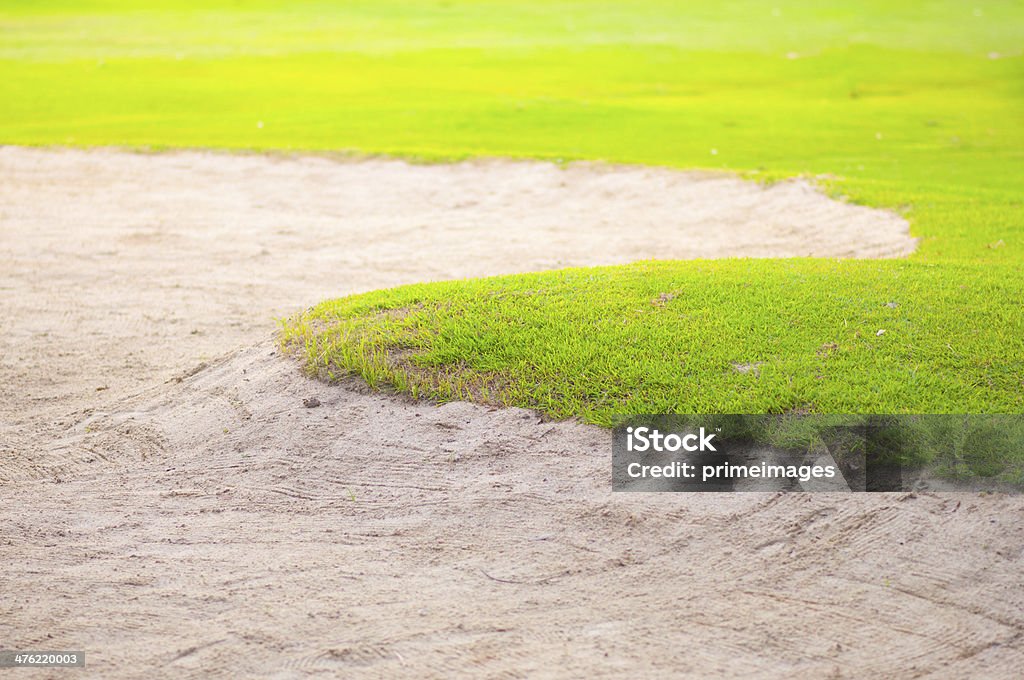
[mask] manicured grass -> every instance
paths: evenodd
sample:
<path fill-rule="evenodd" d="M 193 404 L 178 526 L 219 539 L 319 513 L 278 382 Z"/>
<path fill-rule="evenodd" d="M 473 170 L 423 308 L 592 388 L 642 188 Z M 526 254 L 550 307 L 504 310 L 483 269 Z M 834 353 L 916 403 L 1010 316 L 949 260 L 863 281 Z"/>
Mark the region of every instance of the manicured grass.
<path fill-rule="evenodd" d="M 443 398 L 466 397 L 537 407 L 555 416 L 577 415 L 604 424 L 612 413 L 655 411 L 1022 411 L 1024 296 L 1024 4 L 940 2 L 543 2 L 539 0 L 400 2 L 339 3 L 154 2 L 4 3 L 0 16 L 0 143 L 280 149 L 396 154 L 432 160 L 477 155 L 584 158 L 685 167 L 724 168 L 767 179 L 798 174 L 821 175 L 829 190 L 859 202 L 897 209 L 909 216 L 922 247 L 909 261 L 839 263 L 813 260 L 680 262 L 414 287 L 327 303 L 289 327 L 289 337 L 308 343 L 311 370 L 353 370 L 373 382 Z M 756 372 L 738 373 L 731 363 L 764 362 Z M 651 302 L 662 293 L 676 296 L 659 306 Z"/>
<path fill-rule="evenodd" d="M 1024 316 L 1015 267 L 897 262 L 750 259 L 649 263 L 410 286 L 325 302 L 286 324 L 286 341 L 304 346 L 310 368 L 329 378 L 357 371 L 373 385 L 393 385 L 414 395 L 535 406 L 556 417 L 576 416 L 608 426 L 616 414 L 673 413 L 779 413 L 789 411 L 864 413 L 1024 412 Z"/>

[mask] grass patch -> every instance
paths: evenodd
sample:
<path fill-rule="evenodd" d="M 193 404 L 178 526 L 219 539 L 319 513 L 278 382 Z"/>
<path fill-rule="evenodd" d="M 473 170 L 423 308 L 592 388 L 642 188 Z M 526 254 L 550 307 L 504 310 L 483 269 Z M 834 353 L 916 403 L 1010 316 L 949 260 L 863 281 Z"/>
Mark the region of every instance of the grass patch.
<path fill-rule="evenodd" d="M 375 386 L 388 385 L 416 395 L 442 400 L 465 399 L 536 408 L 553 417 L 579 416 L 589 422 L 609 426 L 618 414 L 673 413 L 782 413 L 796 409 L 820 413 L 886 413 L 1021 412 L 1024 407 L 1024 323 L 1015 268 L 992 265 L 980 270 L 966 265 L 793 259 L 660 262 L 410 286 L 325 302 L 285 324 L 285 342 L 303 350 L 309 370 L 327 378 L 355 372 Z"/>

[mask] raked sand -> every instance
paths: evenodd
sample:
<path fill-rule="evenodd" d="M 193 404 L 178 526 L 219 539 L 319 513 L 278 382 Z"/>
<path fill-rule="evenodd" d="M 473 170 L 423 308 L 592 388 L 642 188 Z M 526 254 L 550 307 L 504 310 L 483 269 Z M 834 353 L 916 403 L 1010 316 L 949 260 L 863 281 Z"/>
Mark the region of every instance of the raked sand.
<path fill-rule="evenodd" d="M 631 677 L 1013 677 L 1024 665 L 1024 503 L 1018 497 L 966 494 L 611 494 L 610 434 L 579 423 L 547 423 L 528 411 L 456 403 L 439 406 L 369 392 L 356 380 L 333 386 L 309 380 L 273 345 L 274 319 L 331 296 L 412 282 L 658 258 L 777 256 L 897 257 L 914 249 L 904 221 L 893 214 L 832 201 L 801 181 L 764 188 L 732 178 L 653 169 L 495 161 L 423 166 L 389 160 L 347 161 L 188 152 L 163 154 L 0 148 L 0 559 L 3 563 L 0 636 L 6 649 L 85 649 L 91 677 L 282 677 L 622 676 Z"/>

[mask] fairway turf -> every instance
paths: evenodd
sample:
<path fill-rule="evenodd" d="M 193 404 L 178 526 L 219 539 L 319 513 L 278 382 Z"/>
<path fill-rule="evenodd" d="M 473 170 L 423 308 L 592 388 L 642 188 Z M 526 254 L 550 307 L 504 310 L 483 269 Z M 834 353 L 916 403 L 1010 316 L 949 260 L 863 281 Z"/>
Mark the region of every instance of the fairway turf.
<path fill-rule="evenodd" d="M 375 385 L 392 384 L 418 395 L 535 406 L 556 417 L 578 416 L 608 426 L 616 414 L 673 413 L 778 413 L 790 411 L 865 413 L 1021 412 L 1024 404 L 1020 356 L 1024 356 L 1024 316 L 1006 312 L 1019 304 L 1019 281 L 1002 269 L 979 278 L 974 267 L 903 262 L 751 259 L 659 262 L 410 286 L 325 302 L 286 324 L 287 340 L 305 344 L 310 366 L 330 378 L 355 370 Z"/>
<path fill-rule="evenodd" d="M 608 161 L 731 170 L 766 180 L 801 174 L 815 177 L 834 195 L 907 214 L 921 249 L 907 261 L 838 262 L 820 260 L 675 262 L 417 286 L 330 302 L 291 322 L 286 334 L 307 346 L 313 371 L 354 371 L 372 382 L 442 399 L 466 398 L 525 406 L 605 424 L 615 412 L 853 411 L 1024 411 L 1024 57 L 1023 3 L 718 3 L 478 2 L 299 4 L 282 10 L 269 3 L 150 3 L 144 11 L 125 3 L 6 3 L 0 17 L 0 143 L 297 150 L 392 154 L 431 160 L 483 155 Z"/>

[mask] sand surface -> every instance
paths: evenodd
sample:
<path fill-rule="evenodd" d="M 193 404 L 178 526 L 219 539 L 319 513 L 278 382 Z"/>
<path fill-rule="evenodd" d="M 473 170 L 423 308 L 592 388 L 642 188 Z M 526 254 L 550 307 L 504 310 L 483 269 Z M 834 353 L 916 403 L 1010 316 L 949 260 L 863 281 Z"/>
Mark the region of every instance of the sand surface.
<path fill-rule="evenodd" d="M 906 221 L 890 213 L 832 201 L 803 182 L 785 182 L 768 189 L 738 179 L 654 169 L 496 161 L 426 166 L 391 160 L 337 162 L 322 158 L 286 158 L 189 152 L 148 155 L 108 151 L 51 151 L 0 146 L 0 457 L 0 482 L 64 466 L 70 453 L 53 441 L 79 418 L 67 415 L 182 374 L 199 363 L 269 337 L 278 319 L 327 298 L 407 283 L 649 259 L 742 256 L 900 256 L 914 250 Z"/>
<path fill-rule="evenodd" d="M 730 178 L 645 169 L 493 162 L 438 166 L 186 153 L 156 155 L 0 148 L 0 583 L 0 642 L 10 649 L 84 649 L 90 677 L 304 677 L 311 674 L 392 677 L 492 676 L 1015 677 L 1024 663 L 1024 502 L 1001 495 L 610 494 L 610 434 L 578 423 L 544 423 L 531 412 L 452 404 L 439 407 L 366 391 L 357 381 L 333 386 L 308 380 L 273 344 L 273 319 L 329 296 L 409 282 L 651 258 L 796 255 L 899 256 L 914 248 L 904 221 L 892 214 L 831 201 L 800 181 L 762 188 Z"/>

